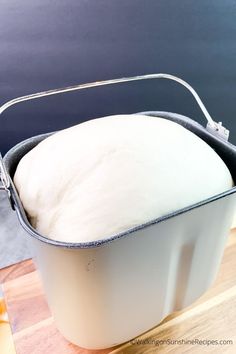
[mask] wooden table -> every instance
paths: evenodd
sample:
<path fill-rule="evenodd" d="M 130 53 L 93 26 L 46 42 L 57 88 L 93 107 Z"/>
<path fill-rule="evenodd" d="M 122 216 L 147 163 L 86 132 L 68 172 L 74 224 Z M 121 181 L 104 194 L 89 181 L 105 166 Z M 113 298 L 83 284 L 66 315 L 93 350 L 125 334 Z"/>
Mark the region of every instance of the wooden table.
<path fill-rule="evenodd" d="M 56 328 L 45 299 L 38 273 L 31 259 L 0 270 L 0 282 L 2 286 L 17 354 L 96 354 L 123 354 L 136 353 L 140 354 L 163 353 L 194 353 L 198 354 L 207 352 L 211 353 L 236 353 L 236 229 L 234 229 L 229 238 L 218 276 L 212 287 L 197 301 L 190 307 L 167 317 L 161 324 L 132 342 L 114 348 L 97 351 L 90 351 L 78 347 L 65 340 Z M 213 344 L 208 345 L 188 343 L 182 341 L 195 340 L 228 340 L 234 342 L 225 345 Z"/>

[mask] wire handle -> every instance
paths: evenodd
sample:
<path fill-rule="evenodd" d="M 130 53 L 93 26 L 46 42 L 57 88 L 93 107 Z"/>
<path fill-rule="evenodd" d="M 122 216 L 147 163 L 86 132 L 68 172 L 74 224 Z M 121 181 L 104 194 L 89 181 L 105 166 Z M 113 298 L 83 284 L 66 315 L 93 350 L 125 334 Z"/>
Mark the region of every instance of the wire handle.
<path fill-rule="evenodd" d="M 7 102 L 0 107 L 0 114 L 4 112 L 9 107 L 22 102 L 26 101 L 40 98 L 52 95 L 79 90 L 95 87 L 115 84 L 127 82 L 144 80 L 153 79 L 168 79 L 177 82 L 182 85 L 190 91 L 194 97 L 203 113 L 208 121 L 209 124 L 213 126 L 216 124 L 211 117 L 199 96 L 195 90 L 185 81 L 175 76 L 169 74 L 159 73 L 152 74 L 130 77 L 125 77 L 121 78 L 102 81 L 98 81 L 89 83 L 70 86 L 63 88 L 59 88 L 41 92 L 19 97 L 11 100 Z"/>
<path fill-rule="evenodd" d="M 212 133 L 228 141 L 229 131 L 223 127 L 221 122 L 217 123 L 213 120 L 199 96 L 192 86 L 185 81 L 175 76 L 169 74 L 159 73 L 150 74 L 130 77 L 125 77 L 121 78 L 102 81 L 99 81 L 60 88 L 50 90 L 36 93 L 19 97 L 11 100 L 7 102 L 0 107 L 0 115 L 7 109 L 12 106 L 22 102 L 42 98 L 48 96 L 60 94 L 62 93 L 80 90 L 96 87 L 135 81 L 155 79 L 166 79 L 174 81 L 180 84 L 186 88 L 192 94 L 199 106 L 208 122 L 206 128 Z M 4 165 L 1 154 L 0 155 L 0 180 L 3 186 L 0 186 L 0 190 L 4 190 L 8 191 L 10 184 L 9 177 Z"/>

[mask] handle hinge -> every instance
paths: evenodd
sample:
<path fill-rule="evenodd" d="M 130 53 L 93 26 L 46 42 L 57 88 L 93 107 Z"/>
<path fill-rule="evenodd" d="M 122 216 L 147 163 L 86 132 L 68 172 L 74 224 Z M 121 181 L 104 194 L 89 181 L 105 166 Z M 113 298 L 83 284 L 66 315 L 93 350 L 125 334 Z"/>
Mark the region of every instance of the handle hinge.
<path fill-rule="evenodd" d="M 10 181 L 9 176 L 6 170 L 3 159 L 1 153 L 0 154 L 0 187 L 0 191 L 4 191 L 7 193 L 8 197 L 8 199 L 13 210 L 15 209 L 14 207 L 14 203 L 12 197 L 10 189 Z"/>
<path fill-rule="evenodd" d="M 219 123 L 214 122 L 214 124 L 210 124 L 208 121 L 206 129 L 211 133 L 216 136 L 221 138 L 227 141 L 228 141 L 229 135 L 229 130 L 222 125 L 222 122 L 217 122 Z"/>

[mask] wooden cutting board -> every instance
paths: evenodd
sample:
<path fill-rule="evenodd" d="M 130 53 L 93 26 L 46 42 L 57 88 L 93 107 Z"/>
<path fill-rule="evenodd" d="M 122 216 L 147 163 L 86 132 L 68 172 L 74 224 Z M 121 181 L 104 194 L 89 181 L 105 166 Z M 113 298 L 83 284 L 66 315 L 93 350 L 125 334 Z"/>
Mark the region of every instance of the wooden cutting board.
<path fill-rule="evenodd" d="M 95 351 L 91 351 L 80 348 L 68 342 L 57 330 L 47 304 L 38 273 L 32 261 L 28 260 L 0 270 L 0 282 L 2 286 L 17 354 L 96 354 L 124 354 L 135 353 L 139 354 L 164 353 L 194 353 L 198 354 L 206 352 L 213 353 L 236 353 L 236 228 L 231 233 L 225 251 L 218 277 L 211 288 L 197 301 L 190 307 L 184 310 L 170 315 L 158 326 L 134 340 L 117 348 Z M 229 341 L 220 344 L 220 340 Z"/>

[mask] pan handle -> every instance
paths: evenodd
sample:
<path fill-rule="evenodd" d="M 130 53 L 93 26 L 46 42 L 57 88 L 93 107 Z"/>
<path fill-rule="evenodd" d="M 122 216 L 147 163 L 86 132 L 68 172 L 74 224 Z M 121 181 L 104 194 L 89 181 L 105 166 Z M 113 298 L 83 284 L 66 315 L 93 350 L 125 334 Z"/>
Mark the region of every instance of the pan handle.
<path fill-rule="evenodd" d="M 195 90 L 185 81 L 175 76 L 169 74 L 159 73 L 150 74 L 130 77 L 125 77 L 111 80 L 99 81 L 71 86 L 63 88 L 59 88 L 41 92 L 19 97 L 11 100 L 7 102 L 0 107 L 0 115 L 8 108 L 19 103 L 30 100 L 42 98 L 48 96 L 74 91 L 101 86 L 110 85 L 128 82 L 144 80 L 157 79 L 166 79 L 174 81 L 185 87 L 192 94 L 195 99 L 208 122 L 206 129 L 215 135 L 220 136 L 223 140 L 228 140 L 229 132 L 226 128 L 223 127 L 221 122 L 217 123 L 213 120 L 199 96 Z M 10 181 L 9 176 L 6 170 L 1 154 L 0 155 L 0 181 L 3 185 L 0 185 L 0 191 L 5 190 L 8 194 L 10 201 L 12 201 L 10 189 Z"/>
<path fill-rule="evenodd" d="M 213 120 L 199 96 L 192 86 L 185 81 L 173 75 L 162 73 L 153 73 L 155 74 L 150 74 L 131 77 L 125 77 L 121 78 L 102 81 L 98 81 L 89 83 L 70 86 L 63 88 L 59 88 L 41 92 L 19 97 L 9 101 L 4 104 L 0 107 L 0 114 L 4 112 L 8 108 L 16 104 L 26 101 L 67 92 L 102 86 L 122 83 L 135 81 L 155 79 L 166 79 L 174 81 L 185 87 L 192 94 L 199 106 L 208 122 L 207 125 L 207 129 L 212 133 L 217 135 L 226 140 L 228 140 L 229 132 L 226 128 L 223 127 L 221 122 L 217 123 Z"/>

